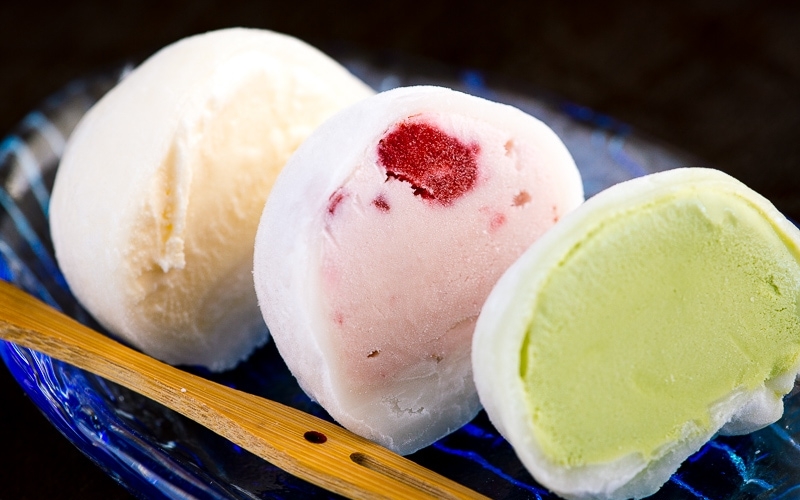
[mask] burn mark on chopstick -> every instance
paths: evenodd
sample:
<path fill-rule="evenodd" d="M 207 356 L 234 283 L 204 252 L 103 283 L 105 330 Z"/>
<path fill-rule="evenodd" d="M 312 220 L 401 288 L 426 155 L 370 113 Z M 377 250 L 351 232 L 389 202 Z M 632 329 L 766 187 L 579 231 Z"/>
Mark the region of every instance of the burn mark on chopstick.
<path fill-rule="evenodd" d="M 308 431 L 304 433 L 304 437 L 308 442 L 316 444 L 321 444 L 327 442 L 327 436 L 321 432 L 315 431 Z"/>
<path fill-rule="evenodd" d="M 455 500 L 457 498 L 449 491 L 442 488 L 435 484 L 428 483 L 421 479 L 412 475 L 405 471 L 399 470 L 392 466 L 384 463 L 362 452 L 355 452 L 350 454 L 350 458 L 354 463 L 383 475 L 390 479 L 397 481 L 423 492 L 428 496 L 444 499 L 451 499 Z"/>

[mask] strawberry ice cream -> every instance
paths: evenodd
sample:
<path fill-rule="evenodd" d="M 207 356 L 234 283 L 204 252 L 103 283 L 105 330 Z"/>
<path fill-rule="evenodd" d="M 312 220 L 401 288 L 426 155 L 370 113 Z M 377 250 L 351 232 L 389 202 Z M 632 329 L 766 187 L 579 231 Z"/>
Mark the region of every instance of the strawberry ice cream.
<path fill-rule="evenodd" d="M 260 222 L 255 249 L 255 284 L 262 312 L 280 352 L 304 389 L 344 426 L 403 454 L 414 452 L 468 422 L 480 408 L 472 378 L 470 347 L 475 322 L 484 300 L 500 275 L 530 244 L 584 199 L 580 176 L 566 148 L 548 127 L 517 109 L 441 88 L 415 87 L 389 91 L 351 106 L 319 127 L 293 155 L 275 185 Z"/>

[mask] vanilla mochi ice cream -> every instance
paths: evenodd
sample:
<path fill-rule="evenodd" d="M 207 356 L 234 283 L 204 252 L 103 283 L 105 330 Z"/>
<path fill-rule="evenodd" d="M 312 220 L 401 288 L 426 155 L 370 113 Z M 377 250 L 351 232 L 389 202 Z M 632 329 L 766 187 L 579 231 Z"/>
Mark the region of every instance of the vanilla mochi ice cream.
<path fill-rule="evenodd" d="M 541 238 L 502 276 L 483 307 L 475 332 L 472 354 L 476 384 L 489 418 L 512 445 L 520 459 L 539 482 L 561 496 L 573 499 L 638 499 L 655 493 L 682 462 L 716 434 L 744 434 L 775 422 L 783 412 L 782 397 L 792 389 L 800 366 L 800 231 L 761 196 L 726 174 L 710 169 L 678 169 L 635 179 L 615 186 L 591 198 Z"/>
<path fill-rule="evenodd" d="M 255 284 L 262 312 L 279 351 L 304 390 L 345 427 L 404 455 L 414 452 L 470 421 L 480 408 L 472 379 L 470 344 L 475 321 L 487 294 L 500 275 L 533 241 L 584 200 L 580 176 L 565 146 L 546 125 L 517 109 L 443 88 L 413 87 L 392 90 L 356 103 L 321 125 L 295 153 L 279 177 L 259 224 L 254 261 Z"/>
<path fill-rule="evenodd" d="M 295 38 L 267 31 L 251 29 L 226 29 L 187 38 L 163 49 L 138 66 L 88 112 L 70 138 L 55 181 L 50 210 L 52 236 L 58 262 L 75 296 L 107 330 L 147 353 L 171 364 L 203 365 L 213 370 L 229 369 L 267 339 L 252 284 L 253 243 L 260 215 L 275 178 L 289 156 L 317 125 L 339 109 L 372 94 L 371 90 L 324 54 Z"/>

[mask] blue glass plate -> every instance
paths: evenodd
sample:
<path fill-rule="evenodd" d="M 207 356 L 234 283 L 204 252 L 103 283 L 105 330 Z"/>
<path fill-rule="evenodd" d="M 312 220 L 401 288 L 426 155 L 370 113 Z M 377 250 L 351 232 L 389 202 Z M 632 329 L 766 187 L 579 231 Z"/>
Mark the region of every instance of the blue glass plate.
<path fill-rule="evenodd" d="M 42 412 L 67 438 L 133 494 L 142 498 L 209 498 L 216 499 L 319 498 L 336 497 L 278 469 L 181 416 L 135 393 L 68 365 L 12 344 L 0 342 L 0 354 L 11 372 Z M 65 141 L 84 112 L 126 73 L 127 68 L 87 77 L 67 86 L 30 114 L 0 146 L 0 279 L 10 281 L 82 322 L 100 328 L 76 303 L 53 259 L 47 223 L 49 193 Z M 439 84 L 517 106 L 547 123 L 564 139 L 583 175 L 587 197 L 618 182 L 650 172 L 701 163 L 633 132 L 624 124 L 580 106 L 492 82 L 488 84 L 480 73 L 451 71 L 400 58 L 343 56 L 339 59 L 353 72 L 379 90 L 411 84 Z M 800 396 L 796 389 L 786 400 L 786 414 L 779 422 L 749 436 L 716 438 L 691 457 L 653 499 L 800 498 Z M 482 412 L 475 420 L 449 436 L 409 457 L 417 462 L 493 498 L 555 498 L 533 480 Z M 187 368 L 222 383 L 281 402 L 325 418 L 327 414 L 303 394 L 270 343 L 237 369 L 217 375 Z"/>

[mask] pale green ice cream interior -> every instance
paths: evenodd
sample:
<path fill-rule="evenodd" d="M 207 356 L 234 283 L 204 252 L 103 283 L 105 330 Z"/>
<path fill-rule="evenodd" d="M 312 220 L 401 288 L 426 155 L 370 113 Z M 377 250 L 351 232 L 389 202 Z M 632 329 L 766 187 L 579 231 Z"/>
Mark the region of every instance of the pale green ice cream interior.
<path fill-rule="evenodd" d="M 735 193 L 688 189 L 598 220 L 586 238 L 579 241 L 550 273 L 540 291 L 522 349 L 520 371 L 525 384 L 534 434 L 545 456 L 554 463 L 570 466 L 604 463 L 635 452 L 651 459 L 663 445 L 681 437 L 688 421 L 703 429 L 710 428 L 709 406 L 741 388 L 753 389 L 764 381 L 791 369 L 800 358 L 800 321 L 798 317 L 798 254 L 796 249 L 758 208 Z"/>

